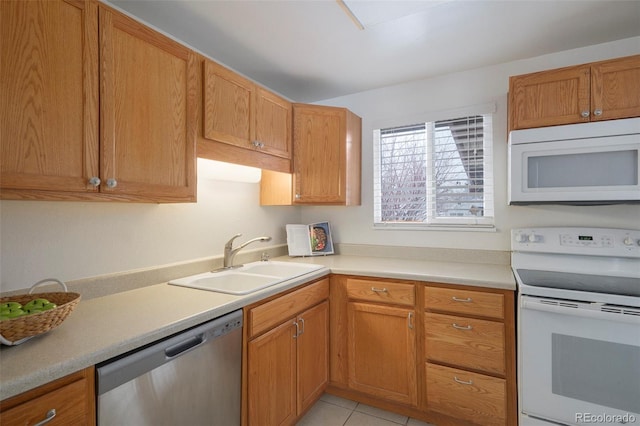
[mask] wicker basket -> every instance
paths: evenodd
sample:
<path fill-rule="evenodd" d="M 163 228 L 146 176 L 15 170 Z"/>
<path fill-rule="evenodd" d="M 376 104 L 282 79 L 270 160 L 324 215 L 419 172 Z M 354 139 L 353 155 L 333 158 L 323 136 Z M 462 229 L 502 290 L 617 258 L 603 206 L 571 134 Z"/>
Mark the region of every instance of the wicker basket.
<path fill-rule="evenodd" d="M 7 345 L 16 345 L 22 343 L 30 338 L 48 331 L 60 325 L 73 310 L 80 301 L 80 294 L 71 292 L 67 292 L 67 287 L 63 282 L 56 279 L 46 279 L 40 281 L 32 286 L 28 294 L 9 296 L 0 298 L 0 303 L 14 301 L 23 305 L 36 298 L 44 298 L 57 305 L 57 307 L 53 309 L 41 312 L 0 321 L 0 343 Z M 61 292 L 31 293 L 36 287 L 47 282 L 56 282 L 60 284 L 65 291 Z"/>

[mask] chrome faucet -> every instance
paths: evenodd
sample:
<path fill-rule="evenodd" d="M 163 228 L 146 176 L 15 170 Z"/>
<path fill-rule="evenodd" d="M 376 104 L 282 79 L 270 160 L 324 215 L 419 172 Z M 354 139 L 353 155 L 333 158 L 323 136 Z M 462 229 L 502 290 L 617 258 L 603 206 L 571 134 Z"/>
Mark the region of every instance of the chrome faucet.
<path fill-rule="evenodd" d="M 243 248 L 252 243 L 257 241 L 261 241 L 266 242 L 271 240 L 272 238 L 269 236 L 258 237 L 247 241 L 238 247 L 233 250 L 233 241 L 237 238 L 243 234 L 235 234 L 225 245 L 224 250 L 224 254 L 223 269 L 228 269 L 233 268 L 233 260 L 236 254 Z"/>

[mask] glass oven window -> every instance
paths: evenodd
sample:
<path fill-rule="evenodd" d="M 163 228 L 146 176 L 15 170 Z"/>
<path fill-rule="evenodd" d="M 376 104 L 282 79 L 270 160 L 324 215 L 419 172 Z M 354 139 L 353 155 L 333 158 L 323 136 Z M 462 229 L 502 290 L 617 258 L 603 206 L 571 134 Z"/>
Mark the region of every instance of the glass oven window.
<path fill-rule="evenodd" d="M 552 333 L 552 390 L 554 394 L 634 413 L 640 413 L 640 347 L 629 345 L 561 334 Z"/>

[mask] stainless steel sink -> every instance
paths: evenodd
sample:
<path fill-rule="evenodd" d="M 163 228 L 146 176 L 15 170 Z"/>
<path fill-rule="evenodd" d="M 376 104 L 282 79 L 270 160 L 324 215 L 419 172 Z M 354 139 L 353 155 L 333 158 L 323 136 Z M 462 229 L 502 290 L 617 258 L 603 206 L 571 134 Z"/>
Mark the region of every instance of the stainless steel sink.
<path fill-rule="evenodd" d="M 264 262 L 260 261 L 246 264 L 237 268 L 204 273 L 170 281 L 169 284 L 236 295 L 245 295 L 312 272 L 322 268 L 322 265 L 273 261 Z"/>

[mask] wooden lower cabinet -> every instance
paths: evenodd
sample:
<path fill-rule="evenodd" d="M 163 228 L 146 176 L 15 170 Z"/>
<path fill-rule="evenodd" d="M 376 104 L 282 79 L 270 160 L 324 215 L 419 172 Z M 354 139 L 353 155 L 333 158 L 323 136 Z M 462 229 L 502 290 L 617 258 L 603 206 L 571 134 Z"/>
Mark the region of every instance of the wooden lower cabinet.
<path fill-rule="evenodd" d="M 480 287 L 342 275 L 331 275 L 330 358 L 330 382 L 326 392 L 441 426 L 517 426 L 517 402 L 515 362 L 515 296 L 513 291 Z"/>
<path fill-rule="evenodd" d="M 246 415 L 243 420 L 243 424 L 264 426 L 273 425 L 293 425 L 323 393 L 327 385 L 329 374 L 329 325 L 328 278 L 246 310 L 248 337 L 246 367 Z M 280 318 L 277 325 L 272 326 L 265 331 L 263 324 L 271 324 L 276 318 Z M 258 330 L 252 336 L 251 330 Z"/>
<path fill-rule="evenodd" d="M 47 424 L 52 426 L 59 425 L 96 425 L 95 410 L 94 377 L 94 369 L 91 367 L 49 383 L 27 392 L 0 402 L 0 423 L 4 426 L 44 424 L 44 420 L 51 419 Z"/>
<path fill-rule="evenodd" d="M 414 311 L 410 309 L 364 303 L 350 302 L 348 306 L 349 336 L 349 349 L 348 353 L 349 379 L 348 383 L 350 388 L 387 400 L 403 403 L 414 406 L 417 404 L 416 370 L 416 336 L 414 330 Z"/>

